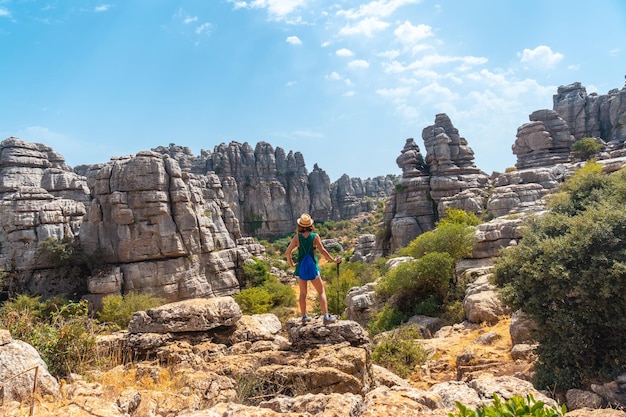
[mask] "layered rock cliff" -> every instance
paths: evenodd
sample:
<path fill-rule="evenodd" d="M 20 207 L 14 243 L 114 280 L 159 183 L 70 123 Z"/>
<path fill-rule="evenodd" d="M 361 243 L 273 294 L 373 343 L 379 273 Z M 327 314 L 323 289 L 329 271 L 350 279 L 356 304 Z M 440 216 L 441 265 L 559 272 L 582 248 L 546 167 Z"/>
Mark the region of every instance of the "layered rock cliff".
<path fill-rule="evenodd" d="M 507 215 L 542 211 L 545 207 L 545 197 L 552 192 L 576 166 L 577 161 L 571 156 L 571 146 L 576 140 L 591 136 L 605 145 L 595 158 L 605 165 L 605 171 L 612 172 L 626 165 L 626 88 L 612 90 L 606 95 L 588 94 L 579 82 L 560 87 L 554 98 L 554 108 L 538 110 L 529 115 L 529 121 L 518 128 L 512 151 L 518 157 L 515 168 L 488 176 L 473 165 L 473 153 L 466 140 L 460 136 L 447 115 L 437 114 L 434 124 L 425 128 L 422 133 L 426 154 L 425 158 L 413 139 L 408 139 L 396 162 L 402 170 L 402 177 L 387 200 L 384 223 L 384 233 L 379 234 L 373 250 L 369 244 L 364 254 L 357 245 L 354 258 L 359 259 L 365 256 L 369 259 L 390 254 L 424 232 L 434 228 L 435 222 L 444 215 L 447 208 L 458 208 L 495 219 L 478 227 L 478 242 L 474 251 L 474 258 L 488 258 L 494 256 L 501 247 L 515 242 L 519 237 L 519 219 L 505 219 Z"/>
<path fill-rule="evenodd" d="M 81 287 L 81 283 L 68 281 L 62 274 L 54 269 L 54 260 L 40 255 L 40 244 L 48 239 L 60 240 L 73 239 L 78 236 L 82 220 L 90 204 L 90 194 L 85 178 L 71 172 L 60 155 L 45 145 L 26 142 L 17 138 L 12 137 L 0 142 L 0 268 L 7 273 L 3 283 L 6 290 L 21 289 L 35 293 L 48 294 L 52 288 L 60 292 L 74 293 Z"/>
<path fill-rule="evenodd" d="M 470 212 L 481 213 L 488 199 L 488 189 L 491 183 L 489 176 L 477 168 L 473 163 L 474 155 L 466 140 L 460 136 L 447 114 L 437 114 L 435 124 L 425 128 L 421 134 L 426 148 L 426 158 L 422 155 L 419 147 L 412 138 L 407 139 L 404 148 L 396 161 L 403 173 L 401 178 L 388 200 L 385 209 L 384 227 L 387 233 L 382 234 L 377 246 L 380 255 L 386 255 L 401 247 L 405 246 L 416 237 L 425 232 L 433 229 L 437 220 L 445 215 L 447 208 L 459 208 Z"/>
<path fill-rule="evenodd" d="M 281 147 L 274 148 L 266 142 L 258 142 L 254 149 L 247 142 L 241 143 L 233 141 L 228 144 L 223 143 L 215 147 L 213 152 L 203 150 L 199 156 L 193 157 L 189 149 L 171 144 L 167 147 L 157 147 L 154 151 L 169 155 L 178 161 L 182 169 L 200 175 L 215 173 L 222 183 L 226 200 L 240 222 L 244 233 L 261 238 L 270 238 L 284 235 L 293 231 L 296 219 L 304 212 L 310 213 L 314 219 L 321 221 L 347 219 L 372 208 L 375 202 L 388 196 L 393 188 L 397 177 L 391 175 L 364 180 L 343 175 L 336 183 L 331 184 L 329 176 L 316 163 L 310 173 L 306 169 L 304 158 L 301 152 L 286 152 Z"/>

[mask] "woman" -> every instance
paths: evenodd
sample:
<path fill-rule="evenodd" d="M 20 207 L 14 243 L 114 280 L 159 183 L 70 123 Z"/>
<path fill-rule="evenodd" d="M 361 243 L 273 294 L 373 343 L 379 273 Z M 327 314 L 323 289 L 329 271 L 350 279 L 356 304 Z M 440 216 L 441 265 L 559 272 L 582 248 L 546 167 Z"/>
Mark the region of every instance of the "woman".
<path fill-rule="evenodd" d="M 317 272 L 316 276 L 310 280 L 319 295 L 319 301 L 321 309 L 324 315 L 324 324 L 328 324 L 337 320 L 328 313 L 327 300 L 323 283 L 319 274 L 319 269 L 317 266 L 317 259 L 315 256 L 315 248 L 330 262 L 341 263 L 341 257 L 333 258 L 325 248 L 318 234 L 314 233 L 313 220 L 307 213 L 301 215 L 297 222 L 297 233 L 292 239 L 286 251 L 286 255 L 287 261 L 291 268 L 295 267 L 294 275 L 296 276 L 299 288 L 299 305 L 302 316 L 302 323 L 305 324 L 311 320 L 306 311 L 306 301 L 308 284 L 309 280 L 305 280 L 300 276 L 299 271 L 300 264 L 306 253 L 309 253 L 315 261 L 315 265 Z M 292 253 L 297 246 L 298 250 L 298 263 L 296 266 L 292 258 Z"/>

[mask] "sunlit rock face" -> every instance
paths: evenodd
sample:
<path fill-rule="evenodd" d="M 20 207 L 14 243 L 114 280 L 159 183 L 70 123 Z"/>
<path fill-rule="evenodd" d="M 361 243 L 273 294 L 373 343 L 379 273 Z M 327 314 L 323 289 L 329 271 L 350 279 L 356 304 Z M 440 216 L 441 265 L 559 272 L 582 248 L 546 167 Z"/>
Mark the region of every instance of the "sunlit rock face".
<path fill-rule="evenodd" d="M 59 240 L 66 239 L 71 240 L 77 237 L 82 219 L 90 202 L 89 190 L 85 179 L 71 171 L 60 155 L 45 145 L 27 142 L 11 136 L 0 143 L 0 240 L 2 247 L 0 254 L 0 268 L 10 274 L 4 282 L 11 292 L 20 289 L 44 295 L 54 292 L 71 294 L 79 290 L 81 284 L 73 281 L 53 270 L 54 260 L 40 254 L 41 244 L 49 239 Z"/>
<path fill-rule="evenodd" d="M 199 176 L 184 174 L 174 158 L 146 150 L 133 157 L 115 159 L 102 167 L 90 179 L 93 198 L 90 208 L 83 220 L 80 231 L 80 240 L 85 253 L 102 258 L 106 264 L 118 266 L 121 276 L 113 274 L 110 278 L 118 285 L 97 286 L 115 292 L 148 292 L 172 301 L 198 297 L 208 297 L 232 294 L 240 289 L 235 270 L 251 255 L 244 247 L 237 246 L 236 241 L 241 236 L 236 219 L 224 200 L 219 180 L 214 176 Z M 105 292 L 92 295 L 96 298 L 106 296 Z"/>
<path fill-rule="evenodd" d="M 158 147 L 153 150 L 178 160 L 182 169 L 197 174 L 215 173 L 222 183 L 225 198 L 241 225 L 243 233 L 263 239 L 283 236 L 294 231 L 296 219 L 304 212 L 309 213 L 317 221 L 340 220 L 354 217 L 360 213 L 372 210 L 377 202 L 389 196 L 397 178 L 393 175 L 362 179 L 344 175 L 333 184 L 325 171 L 315 163 L 310 174 L 306 168 L 304 157 L 301 152 L 286 151 L 279 147 L 275 148 L 265 142 L 258 142 L 254 148 L 247 143 L 232 142 L 215 146 L 212 152 L 203 150 L 199 156 L 193 156 L 189 150 L 180 146 Z"/>
<path fill-rule="evenodd" d="M 603 96 L 596 93 L 587 94 L 586 88 L 578 82 L 558 87 L 557 94 L 553 96 L 553 108 L 566 123 L 571 134 L 577 140 L 586 137 L 593 137 L 600 138 L 605 142 L 613 147 L 623 147 L 626 140 L 626 85 L 620 89 L 613 89 Z"/>
<path fill-rule="evenodd" d="M 491 186 L 490 177 L 473 165 L 474 153 L 446 114 L 437 114 L 434 124 L 424 129 L 422 135 L 426 150 L 426 158 L 422 155 L 419 147 L 412 138 L 407 139 L 404 147 L 396 161 L 403 173 L 401 178 L 387 202 L 385 214 L 385 233 L 377 247 L 381 253 L 386 254 L 406 245 L 419 235 L 434 228 L 437 220 L 445 215 L 447 208 L 462 209 L 469 212 L 480 213 L 484 210 L 488 197 L 487 189 Z"/>

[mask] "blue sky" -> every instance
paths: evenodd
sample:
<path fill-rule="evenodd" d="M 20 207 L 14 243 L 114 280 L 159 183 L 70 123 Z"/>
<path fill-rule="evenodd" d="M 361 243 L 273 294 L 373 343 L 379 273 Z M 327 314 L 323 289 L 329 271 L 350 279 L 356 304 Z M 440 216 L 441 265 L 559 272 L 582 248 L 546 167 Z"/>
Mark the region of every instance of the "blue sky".
<path fill-rule="evenodd" d="M 62 154 L 70 166 L 108 161 L 112 157 L 134 153 L 170 143 L 189 147 L 194 154 L 234 140 L 253 145 L 262 140 L 282 149 L 302 152 L 310 172 L 316 162 L 335 182 L 342 174 L 362 178 L 401 173 L 395 162 L 407 138 L 414 137 L 425 155 L 421 131 L 434 123 L 436 113 L 446 113 L 475 152 L 475 164 L 485 172 L 502 171 L 516 162 L 511 150 L 517 129 L 534 110 L 550 108 L 558 86 L 580 81 L 590 93 L 606 94 L 610 89 L 623 87 L 626 70 L 626 2 L 622 0 L 468 0 L 446 1 L 414 0 L 336 1 L 314 0 L 48 0 L 0 0 L 0 140 L 10 136 L 47 144 Z"/>

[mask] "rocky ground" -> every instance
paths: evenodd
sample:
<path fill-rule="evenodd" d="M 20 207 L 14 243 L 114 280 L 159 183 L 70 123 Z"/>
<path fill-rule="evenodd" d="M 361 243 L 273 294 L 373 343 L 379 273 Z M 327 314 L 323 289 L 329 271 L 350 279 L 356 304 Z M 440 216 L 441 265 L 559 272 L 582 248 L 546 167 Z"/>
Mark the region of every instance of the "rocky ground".
<path fill-rule="evenodd" d="M 231 297 L 199 299 L 175 303 L 136 314 L 131 321 L 128 331 L 100 340 L 101 348 L 117 347 L 135 354 L 135 360 L 100 371 L 71 376 L 57 385 L 42 375 L 37 397 L 31 404 L 32 381 L 27 381 L 21 394 L 16 386 L 7 391 L 0 412 L 5 416 L 85 416 L 122 417 L 184 416 L 191 417 L 216 416 L 333 416 L 338 417 L 411 416 L 447 416 L 455 407 L 456 400 L 473 408 L 489 400 L 495 391 L 502 398 L 531 393 L 536 398 L 554 404 L 553 400 L 533 388 L 527 380 L 532 372 L 532 354 L 513 359 L 509 317 L 503 317 L 494 325 L 465 323 L 441 328 L 432 338 L 419 340 L 433 355 L 405 380 L 371 362 L 371 339 L 361 326 L 348 319 L 325 327 L 319 318 L 304 326 L 295 318 L 282 325 L 274 315 L 243 316 Z M 626 416 L 622 411 L 588 408 L 573 411 L 567 416 Z M 0 347 L 0 357 L 6 358 L 10 348 L 18 343 L 5 334 Z"/>

